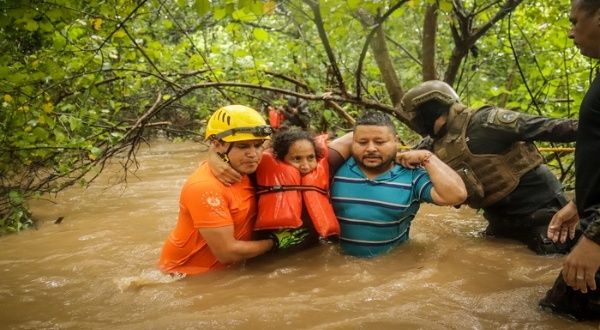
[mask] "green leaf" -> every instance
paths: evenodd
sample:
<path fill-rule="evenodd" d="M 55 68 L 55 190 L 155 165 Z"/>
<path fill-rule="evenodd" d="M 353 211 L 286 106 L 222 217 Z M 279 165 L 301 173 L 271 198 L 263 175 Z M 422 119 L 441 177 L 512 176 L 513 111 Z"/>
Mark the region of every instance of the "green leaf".
<path fill-rule="evenodd" d="M 25 29 L 32 32 L 37 30 L 39 27 L 38 23 L 31 19 L 26 19 L 25 22 L 24 29 Z"/>
<path fill-rule="evenodd" d="M 242 9 L 244 8 L 248 8 L 252 5 L 254 1 L 252 0 L 238 0 L 238 8 Z"/>
<path fill-rule="evenodd" d="M 233 54 L 234 56 L 239 58 L 244 57 L 248 55 L 248 51 L 244 49 L 238 49 L 233 52 Z"/>
<path fill-rule="evenodd" d="M 224 8 L 216 8 L 214 12 L 214 19 L 216 20 L 220 20 L 226 17 L 227 13 L 227 10 Z"/>
<path fill-rule="evenodd" d="M 327 122 L 331 122 L 332 118 L 333 118 L 333 114 L 331 110 L 326 109 L 326 110 L 323 111 L 323 116 L 326 121 Z"/>
<path fill-rule="evenodd" d="M 127 36 L 126 32 L 122 29 L 120 29 L 113 34 L 113 38 L 118 39 L 122 39 L 126 37 Z"/>
<path fill-rule="evenodd" d="M 52 21 L 56 21 L 62 18 L 64 14 L 65 13 L 61 10 L 57 8 L 53 8 L 45 12 L 45 15 L 49 17 Z"/>
<path fill-rule="evenodd" d="M 256 15 L 250 12 L 248 12 L 242 9 L 238 10 L 237 10 L 232 13 L 232 17 L 237 20 L 244 22 L 248 22 L 256 20 Z"/>
<path fill-rule="evenodd" d="M 163 21 L 162 19 L 162 24 L 165 29 L 169 30 L 173 28 L 174 24 L 171 20 L 165 19 Z"/>
<path fill-rule="evenodd" d="M 358 8 L 361 1 L 359 0 L 348 0 L 347 2 L 349 9 L 354 10 Z"/>
<path fill-rule="evenodd" d="M 56 129 L 55 128 L 53 132 L 55 137 L 56 142 L 61 143 L 61 142 L 65 141 L 66 137 L 65 136 L 60 130 Z"/>
<path fill-rule="evenodd" d="M 65 37 L 61 35 L 58 31 L 55 31 L 53 35 L 53 45 L 55 49 L 60 50 L 64 48 L 66 44 L 67 41 Z"/>
<path fill-rule="evenodd" d="M 73 131 L 78 130 L 81 125 L 81 120 L 78 118 L 71 116 L 68 121 L 69 122 L 69 126 L 72 132 Z"/>
<path fill-rule="evenodd" d="M 188 64 L 188 68 L 193 69 L 198 69 L 202 68 L 205 64 L 203 57 L 198 54 L 193 54 L 190 58 Z"/>
<path fill-rule="evenodd" d="M 44 22 L 40 22 L 39 25 L 40 30 L 46 33 L 55 31 L 54 30 L 54 26 L 47 21 L 42 21 Z"/>
<path fill-rule="evenodd" d="M 31 133 L 38 141 L 44 141 L 48 138 L 49 134 L 47 130 L 38 126 L 33 129 Z"/>
<path fill-rule="evenodd" d="M 24 200 L 22 196 L 19 192 L 15 190 L 11 190 L 8 195 L 8 196 L 10 200 L 13 204 L 22 204 Z"/>
<path fill-rule="evenodd" d="M 441 0 L 439 6 L 441 10 L 448 13 L 452 11 L 453 7 L 453 5 L 451 1 L 447 0 L 443 0 L 442 2 Z"/>
<path fill-rule="evenodd" d="M 76 40 L 81 36 L 85 34 L 85 30 L 79 27 L 72 27 L 68 32 L 68 36 L 70 40 Z"/>
<path fill-rule="evenodd" d="M 209 0 L 195 0 L 194 7 L 194 8 L 199 15 L 202 16 L 203 16 L 210 11 L 210 5 Z"/>
<path fill-rule="evenodd" d="M 0 65 L 0 79 L 2 79 L 7 78 L 10 73 L 10 71 L 8 67 L 4 65 Z"/>
<path fill-rule="evenodd" d="M 269 34 L 264 29 L 260 28 L 257 28 L 253 30 L 253 34 L 254 38 L 258 41 L 267 41 L 269 38 Z"/>
<path fill-rule="evenodd" d="M 102 153 L 102 149 L 101 149 L 97 147 L 93 147 L 90 149 L 90 153 L 94 156 L 97 157 L 101 155 Z"/>

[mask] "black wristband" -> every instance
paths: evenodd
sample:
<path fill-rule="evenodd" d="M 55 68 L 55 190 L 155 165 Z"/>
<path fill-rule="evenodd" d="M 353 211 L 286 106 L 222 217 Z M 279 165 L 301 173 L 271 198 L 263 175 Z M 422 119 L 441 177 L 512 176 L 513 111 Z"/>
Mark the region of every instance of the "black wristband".
<path fill-rule="evenodd" d="M 274 233 L 275 232 L 270 232 L 268 238 L 272 240 L 273 242 L 273 244 L 270 250 L 271 251 L 275 251 L 279 249 L 279 241 Z"/>

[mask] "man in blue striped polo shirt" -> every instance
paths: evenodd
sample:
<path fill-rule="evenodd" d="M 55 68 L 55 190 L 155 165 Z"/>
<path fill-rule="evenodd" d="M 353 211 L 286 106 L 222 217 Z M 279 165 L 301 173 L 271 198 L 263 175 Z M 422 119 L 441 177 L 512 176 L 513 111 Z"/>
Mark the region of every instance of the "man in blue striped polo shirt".
<path fill-rule="evenodd" d="M 409 231 L 411 222 L 419 208 L 421 202 L 428 202 L 440 205 L 455 205 L 463 202 L 467 195 L 464 184 L 458 174 L 427 150 L 415 150 L 401 153 L 398 160 L 399 164 L 395 163 L 397 150 L 397 138 L 394 125 L 389 116 L 381 112 L 370 111 L 357 120 L 354 132 L 351 152 L 352 156 L 342 164 L 334 176 L 331 191 L 331 195 L 336 215 L 340 223 L 341 229 L 340 240 L 343 253 L 361 257 L 372 257 L 389 251 L 409 238 Z"/>

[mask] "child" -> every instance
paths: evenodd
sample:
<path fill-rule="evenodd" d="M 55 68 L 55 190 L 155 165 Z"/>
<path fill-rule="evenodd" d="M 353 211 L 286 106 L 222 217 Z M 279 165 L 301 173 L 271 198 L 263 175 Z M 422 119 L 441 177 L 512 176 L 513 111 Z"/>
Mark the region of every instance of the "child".
<path fill-rule="evenodd" d="M 328 150 L 325 142 L 326 136 L 320 136 L 315 139 L 310 133 L 296 128 L 291 128 L 277 133 L 274 137 L 272 143 L 272 149 L 265 151 L 256 173 L 256 186 L 258 198 L 258 217 L 254 228 L 261 236 L 266 233 L 277 235 L 281 229 L 307 228 L 308 234 L 301 246 L 304 247 L 317 244 L 319 237 L 329 237 L 339 234 L 339 226 L 329 199 L 329 175 Z M 221 181 L 225 183 L 229 180 L 227 166 L 213 155 L 209 154 L 209 165 Z"/>
<path fill-rule="evenodd" d="M 308 229 L 309 233 L 308 241 L 318 242 L 318 237 L 327 237 L 339 234 L 339 226 L 329 199 L 329 166 L 327 158 L 328 149 L 325 144 L 325 136 L 320 136 L 315 139 L 309 132 L 294 128 L 277 133 L 274 137 L 271 152 L 265 151 L 256 173 L 258 201 L 258 215 L 254 230 L 259 230 L 303 227 Z"/>

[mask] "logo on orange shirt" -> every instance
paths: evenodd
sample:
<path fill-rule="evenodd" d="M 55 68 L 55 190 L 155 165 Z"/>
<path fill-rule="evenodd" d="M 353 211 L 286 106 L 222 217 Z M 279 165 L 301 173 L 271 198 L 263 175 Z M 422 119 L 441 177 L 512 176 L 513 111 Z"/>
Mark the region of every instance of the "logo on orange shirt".
<path fill-rule="evenodd" d="M 208 197 L 206 200 L 207 204 L 213 207 L 219 207 L 221 205 L 221 201 L 220 198 L 216 197 Z"/>
<path fill-rule="evenodd" d="M 213 192 L 208 192 L 203 194 L 204 201 L 206 205 L 212 207 L 212 208 L 216 208 L 220 207 L 223 202 L 220 196 L 217 194 Z"/>
<path fill-rule="evenodd" d="M 226 217 L 227 213 L 225 209 L 226 204 L 221 195 L 215 192 L 204 192 L 201 199 L 203 204 L 213 213 L 218 216 L 222 217 Z"/>

